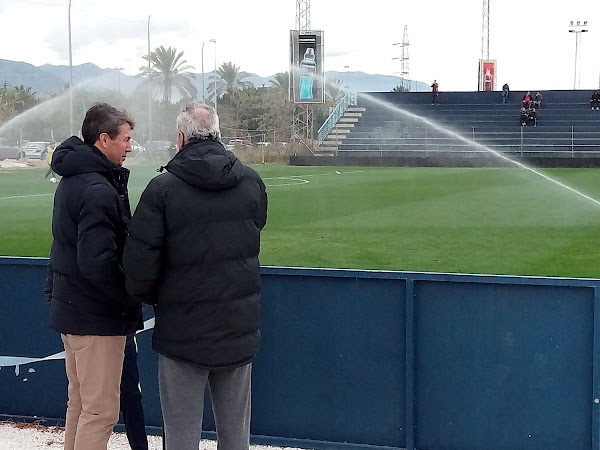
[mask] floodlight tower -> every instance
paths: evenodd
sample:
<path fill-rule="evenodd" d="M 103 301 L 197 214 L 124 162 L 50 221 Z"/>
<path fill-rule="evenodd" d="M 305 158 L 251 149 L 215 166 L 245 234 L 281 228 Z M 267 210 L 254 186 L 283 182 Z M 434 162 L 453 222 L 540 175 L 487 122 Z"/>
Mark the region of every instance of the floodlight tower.
<path fill-rule="evenodd" d="M 575 33 L 576 37 L 575 42 L 575 58 L 574 81 L 574 90 L 580 87 L 580 61 L 579 50 L 581 39 L 581 33 L 588 32 L 588 22 L 584 20 L 582 24 L 579 20 L 574 23 L 574 21 L 570 21 L 569 32 L 571 33 Z"/>
<path fill-rule="evenodd" d="M 297 30 L 306 32 L 311 29 L 310 8 L 310 0 L 297 0 L 296 9 L 296 22 Z"/>
<path fill-rule="evenodd" d="M 489 0 L 483 0 L 482 23 L 481 48 L 481 60 L 489 60 L 489 19 L 490 5 Z"/>
<path fill-rule="evenodd" d="M 409 61 L 408 50 L 409 43 L 408 38 L 407 25 L 405 25 L 404 28 L 403 38 L 401 43 L 397 43 L 391 44 L 395 46 L 397 45 L 401 46 L 401 57 L 393 57 L 392 60 L 400 60 L 401 64 L 401 68 L 400 72 L 393 72 L 395 73 L 399 73 L 401 77 L 401 86 L 404 91 L 410 91 L 410 82 L 407 78 L 409 73 L 408 59 Z"/>
<path fill-rule="evenodd" d="M 313 124 L 313 110 L 310 104 L 297 104 L 294 106 L 293 119 L 293 132 L 296 138 L 312 152 Z M 307 34 L 311 29 L 310 0 L 296 0 L 296 27 L 299 32 Z"/>
<path fill-rule="evenodd" d="M 401 63 L 401 68 L 400 73 L 403 80 L 403 87 L 410 92 L 410 80 L 408 79 L 409 73 L 409 40 L 408 36 L 407 25 L 405 25 L 404 28 L 403 37 L 401 45 L 401 55 L 400 59 Z"/>

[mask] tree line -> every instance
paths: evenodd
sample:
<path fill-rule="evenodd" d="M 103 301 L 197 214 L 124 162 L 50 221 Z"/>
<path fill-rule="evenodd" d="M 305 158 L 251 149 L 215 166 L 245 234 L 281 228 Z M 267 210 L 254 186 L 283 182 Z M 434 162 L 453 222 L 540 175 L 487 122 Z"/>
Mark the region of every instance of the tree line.
<path fill-rule="evenodd" d="M 207 103 L 213 103 L 217 99 L 222 135 L 226 137 L 244 137 L 262 135 L 268 140 L 286 141 L 291 138 L 294 105 L 288 100 L 289 84 L 289 72 L 278 73 L 273 77 L 269 86 L 253 86 L 247 79 L 249 75 L 232 62 L 225 62 L 210 75 L 205 94 L 199 93 L 192 80 L 196 76 L 190 71 L 194 68 L 186 61 L 184 52 L 172 47 L 158 46 L 144 58 L 147 64 L 141 66 L 137 75 L 140 82 L 135 92 L 129 96 L 111 90 L 93 91 L 76 85 L 73 90 L 73 100 L 74 124 L 81 124 L 86 110 L 95 102 L 103 101 L 124 109 L 131 113 L 137 124 L 134 134 L 137 140 L 143 143 L 149 140 L 173 140 L 175 133 L 175 118 L 183 106 L 193 100 L 197 101 L 205 96 Z M 69 86 L 46 99 L 38 98 L 30 86 L 9 86 L 5 84 L 0 90 L 0 135 L 9 139 L 48 140 L 60 141 L 69 136 L 70 113 Z M 332 79 L 325 83 L 326 100 L 324 104 L 313 105 L 315 132 L 328 115 L 329 108 L 336 105 L 346 92 L 342 79 Z"/>

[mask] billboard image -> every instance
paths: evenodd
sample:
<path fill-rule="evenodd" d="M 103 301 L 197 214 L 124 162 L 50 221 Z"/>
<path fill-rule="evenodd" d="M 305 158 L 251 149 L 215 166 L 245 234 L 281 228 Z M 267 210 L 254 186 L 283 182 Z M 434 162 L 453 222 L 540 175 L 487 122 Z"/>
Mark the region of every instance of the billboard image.
<path fill-rule="evenodd" d="M 294 103 L 324 103 L 324 84 L 323 77 L 324 73 L 323 60 L 323 31 L 307 31 L 302 33 L 293 29 L 290 33 L 290 100 Z"/>
<path fill-rule="evenodd" d="M 479 67 L 479 80 L 478 91 L 492 91 L 496 90 L 496 60 L 480 60 Z"/>

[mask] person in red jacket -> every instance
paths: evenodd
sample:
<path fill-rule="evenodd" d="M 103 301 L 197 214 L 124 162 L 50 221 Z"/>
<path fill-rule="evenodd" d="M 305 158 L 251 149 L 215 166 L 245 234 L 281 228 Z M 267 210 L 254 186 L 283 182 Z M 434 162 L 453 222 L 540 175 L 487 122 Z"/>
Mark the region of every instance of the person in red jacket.
<path fill-rule="evenodd" d="M 436 80 L 434 80 L 431 86 L 432 90 L 432 105 L 440 103 L 439 102 L 439 89 L 438 84 Z"/>
<path fill-rule="evenodd" d="M 527 91 L 522 100 L 521 106 L 528 110 L 532 107 L 531 106 L 533 100 L 530 92 L 528 91 Z"/>

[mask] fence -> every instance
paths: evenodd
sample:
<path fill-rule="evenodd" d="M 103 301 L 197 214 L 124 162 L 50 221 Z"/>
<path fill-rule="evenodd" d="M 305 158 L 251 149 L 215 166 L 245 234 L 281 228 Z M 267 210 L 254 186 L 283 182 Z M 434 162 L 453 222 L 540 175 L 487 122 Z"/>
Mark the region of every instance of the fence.
<path fill-rule="evenodd" d="M 459 137 L 427 127 L 414 127 L 404 130 L 396 129 L 389 125 L 385 127 L 374 127 L 364 131 L 358 128 L 338 146 L 338 155 L 381 156 L 398 156 L 405 154 L 422 155 L 426 157 L 438 153 L 486 153 L 490 150 L 510 154 L 518 154 L 522 156 L 581 158 L 600 157 L 600 131 L 581 131 L 572 126 L 569 131 L 525 131 L 522 127 L 517 131 L 491 131 L 473 126 L 461 133 Z"/>
<path fill-rule="evenodd" d="M 263 343 L 254 365 L 252 442 L 326 449 L 516 449 L 597 449 L 600 443 L 600 280 L 370 271 L 265 267 L 262 271 Z M 61 419 L 65 409 L 66 381 L 59 337 L 47 327 L 47 309 L 41 291 L 47 261 L 43 259 L 0 258 L 0 387 L 0 414 L 19 420 Z M 156 376 L 156 356 L 150 349 L 150 331 L 141 332 L 139 360 L 148 428 L 156 432 L 161 423 Z M 205 431 L 213 430 L 212 416 L 206 406 Z"/>
<path fill-rule="evenodd" d="M 335 107 L 319 129 L 317 133 L 318 137 L 318 145 L 322 144 L 325 139 L 330 132 L 344 114 L 348 107 L 356 105 L 357 100 L 357 96 L 355 92 L 350 92 L 349 90 L 346 94 Z"/>

